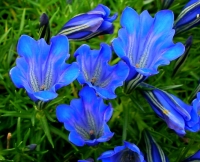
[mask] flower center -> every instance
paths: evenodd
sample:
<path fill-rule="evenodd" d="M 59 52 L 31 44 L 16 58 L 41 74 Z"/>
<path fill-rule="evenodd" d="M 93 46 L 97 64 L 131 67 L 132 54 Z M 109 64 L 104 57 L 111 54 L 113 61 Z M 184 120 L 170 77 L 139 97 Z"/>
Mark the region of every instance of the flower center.
<path fill-rule="evenodd" d="M 96 76 L 95 78 L 94 76 L 91 80 L 92 85 L 94 85 L 97 80 Z"/>
<path fill-rule="evenodd" d="M 129 149 L 125 149 L 127 150 L 124 150 L 120 158 L 120 162 L 131 162 L 138 161 L 138 157 L 139 158 L 137 153 Z"/>
<path fill-rule="evenodd" d="M 90 138 L 90 140 L 96 139 L 95 138 L 94 130 L 90 130 L 89 132 Z"/>

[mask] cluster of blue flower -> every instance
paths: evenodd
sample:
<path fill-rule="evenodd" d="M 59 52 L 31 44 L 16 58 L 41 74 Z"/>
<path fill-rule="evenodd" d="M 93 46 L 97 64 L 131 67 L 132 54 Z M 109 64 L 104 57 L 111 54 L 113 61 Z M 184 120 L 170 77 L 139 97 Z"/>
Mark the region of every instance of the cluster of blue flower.
<path fill-rule="evenodd" d="M 121 28 L 118 32 L 118 37 L 111 42 L 111 46 L 102 43 L 99 50 L 91 50 L 89 46 L 84 44 L 76 50 L 74 55 L 77 62 L 70 64 L 66 64 L 66 60 L 70 57 L 69 52 L 69 40 L 86 40 L 98 35 L 113 33 L 114 27 L 112 23 L 117 17 L 117 13 L 109 18 L 110 10 L 105 6 L 100 4 L 94 9 L 86 13 L 76 16 L 67 22 L 57 36 L 52 37 L 49 45 L 43 38 L 37 41 L 26 35 L 20 37 L 17 48 L 17 52 L 20 56 L 16 61 L 16 66 L 10 70 L 10 75 L 13 82 L 17 88 L 24 88 L 32 100 L 36 102 L 40 101 L 47 102 L 56 98 L 58 94 L 55 92 L 60 88 L 68 85 L 76 79 L 83 87 L 79 93 L 80 98 L 71 100 L 70 105 L 62 104 L 57 106 L 56 115 L 59 121 L 63 123 L 65 128 L 70 132 L 69 137 L 69 141 L 78 146 L 88 145 L 92 146 L 96 145 L 100 142 L 105 142 L 111 139 L 114 134 L 110 130 L 107 124 L 113 113 L 113 109 L 111 104 L 106 105 L 103 100 L 112 99 L 116 98 L 115 89 L 120 86 L 124 85 L 124 93 L 130 93 L 138 86 L 145 89 L 142 92 L 147 101 L 158 116 L 166 122 L 169 128 L 173 129 L 180 137 L 186 134 L 185 130 L 196 132 L 200 130 L 200 119 L 198 114 L 200 107 L 200 92 L 190 105 L 185 103 L 175 96 L 143 82 L 149 77 L 158 73 L 158 67 L 161 65 L 167 65 L 172 61 L 184 54 L 185 48 L 182 43 L 173 43 L 173 36 L 199 24 L 200 4 L 200 0 L 191 0 L 180 14 L 175 23 L 173 12 L 169 10 L 162 10 L 157 13 L 153 19 L 147 11 L 143 11 L 140 15 L 133 9 L 129 7 L 125 8 L 120 19 Z M 124 141 L 124 146 L 118 146 L 112 151 L 104 152 L 98 159 L 104 162 L 111 162 L 134 161 L 141 162 L 146 161 L 150 162 L 161 161 L 169 161 L 160 147 L 149 133 L 145 133 L 147 149 L 147 154 L 144 159 L 143 154 L 136 145 Z M 121 60 L 116 64 L 112 66 L 108 64 L 112 56 L 112 49 Z M 200 152 L 198 152 L 184 161 L 200 160 Z M 168 7 L 174 1 L 165 1 L 163 8 Z M 78 161 L 92 161 L 92 159 Z"/>

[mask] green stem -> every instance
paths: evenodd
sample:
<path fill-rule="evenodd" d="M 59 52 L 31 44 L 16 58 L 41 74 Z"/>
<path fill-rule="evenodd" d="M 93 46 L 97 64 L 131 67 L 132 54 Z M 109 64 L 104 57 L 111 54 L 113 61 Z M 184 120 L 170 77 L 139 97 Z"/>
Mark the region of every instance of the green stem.
<path fill-rule="evenodd" d="M 129 118 L 129 106 L 126 104 L 124 104 L 123 107 L 123 125 L 122 140 L 122 145 L 126 139 L 127 135 L 128 122 Z"/>
<path fill-rule="evenodd" d="M 99 149 L 95 149 L 94 152 L 94 158 L 95 162 L 98 162 L 97 157 L 98 159 L 98 151 L 97 150 Z"/>

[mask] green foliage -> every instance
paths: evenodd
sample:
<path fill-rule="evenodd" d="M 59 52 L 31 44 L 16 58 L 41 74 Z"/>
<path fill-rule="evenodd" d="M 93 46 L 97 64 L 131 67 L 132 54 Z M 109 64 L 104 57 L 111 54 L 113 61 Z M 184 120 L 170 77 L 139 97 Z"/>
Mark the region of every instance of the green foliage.
<path fill-rule="evenodd" d="M 103 152 L 121 144 L 123 139 L 136 144 L 145 152 L 145 146 L 142 137 L 142 130 L 148 129 L 154 138 L 171 160 L 177 162 L 197 151 L 200 147 L 200 135 L 197 133 L 189 133 L 183 138 L 178 137 L 173 131 L 169 129 L 165 123 L 160 119 L 156 115 L 140 94 L 137 89 L 131 94 L 126 96 L 122 96 L 122 88 L 117 89 L 118 98 L 110 101 L 114 109 L 113 116 L 109 123 L 110 129 L 116 134 L 109 142 L 100 144 L 94 148 L 86 146 L 82 147 L 76 147 L 68 141 L 68 131 L 65 130 L 62 124 L 57 121 L 55 114 L 55 109 L 58 104 L 65 103 L 69 104 L 70 100 L 77 97 L 78 92 L 81 88 L 76 81 L 72 84 L 58 91 L 59 97 L 47 104 L 42 106 L 36 105 L 31 101 L 23 89 L 16 89 L 9 76 L 9 71 L 15 64 L 15 59 L 17 58 L 16 47 L 20 35 L 25 34 L 32 36 L 35 39 L 39 39 L 39 18 L 44 11 L 48 16 L 50 21 L 51 36 L 56 35 L 66 21 L 78 14 L 86 12 L 92 9 L 100 3 L 108 6 L 111 10 L 112 14 L 118 11 L 119 17 L 114 23 L 115 27 L 115 32 L 111 35 L 100 36 L 87 41 L 74 42 L 70 42 L 70 51 L 71 57 L 69 62 L 74 61 L 73 54 L 76 49 L 82 44 L 88 44 L 93 48 L 98 49 L 101 42 L 109 43 L 117 36 L 117 32 L 120 27 L 119 20 L 121 13 L 126 6 L 130 6 L 140 12 L 147 9 L 153 16 L 161 7 L 161 0 L 89 0 L 85 1 L 79 0 L 74 0 L 69 4 L 64 0 L 53 0 L 49 1 L 45 0 L 8 0 L 10 1 L 2 0 L 0 2 L 0 100 L 0 161 L 5 162 L 49 161 L 66 162 L 71 162 L 92 157 L 97 157 Z M 197 27 L 185 33 L 176 36 L 174 40 L 184 43 L 189 36 L 193 34 L 193 43 L 187 59 L 184 65 L 174 78 L 171 77 L 174 67 L 175 61 L 168 66 L 161 67 L 159 74 L 149 78 L 147 82 L 157 87 L 162 88 L 173 94 L 178 96 L 187 103 L 198 84 L 200 73 L 200 49 L 200 27 Z M 171 7 L 175 14 L 175 18 L 179 14 L 187 0 L 176 0 Z M 26 147 L 31 144 L 37 144 L 36 150 L 31 150 Z M 115 55 L 110 64 L 114 64 L 119 61 Z M 11 138 L 7 139 L 8 132 L 12 134 Z"/>

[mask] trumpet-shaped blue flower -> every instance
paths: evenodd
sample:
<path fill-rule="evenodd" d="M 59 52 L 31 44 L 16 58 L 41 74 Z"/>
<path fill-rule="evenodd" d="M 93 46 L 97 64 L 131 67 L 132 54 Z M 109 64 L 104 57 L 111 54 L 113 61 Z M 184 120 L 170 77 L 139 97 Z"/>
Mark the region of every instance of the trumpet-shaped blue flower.
<path fill-rule="evenodd" d="M 69 57 L 68 51 L 69 47 L 68 40 L 66 36 L 56 36 L 51 39 L 50 45 L 47 44 L 43 38 L 37 41 L 26 35 L 20 37 L 17 48 L 17 51 L 20 57 L 16 60 L 16 66 L 10 70 L 10 75 L 13 82 L 17 88 L 25 88 L 30 98 L 35 101 L 39 100 L 44 101 L 48 101 L 53 99 L 57 97 L 56 90 L 60 89 L 60 88 L 69 84 L 76 79 L 79 73 L 79 69 L 77 63 L 72 63 L 71 65 L 64 63 Z"/>
<path fill-rule="evenodd" d="M 200 160 L 200 150 L 198 151 L 194 154 L 189 157 L 182 162 L 199 162 Z"/>
<path fill-rule="evenodd" d="M 175 31 L 176 29 L 176 34 L 183 32 L 192 28 L 193 27 L 194 27 L 200 24 L 200 0 L 190 0 L 185 6 L 181 13 L 179 15 L 175 22 L 174 27 Z"/>
<path fill-rule="evenodd" d="M 71 101 L 70 105 L 59 105 L 56 110 L 56 115 L 59 121 L 64 123 L 65 128 L 69 131 L 70 131 L 69 137 L 69 141 L 78 146 L 89 145 L 91 146 L 96 145 L 100 142 L 104 142 L 109 140 L 115 134 L 110 131 L 110 130 L 107 124 L 112 115 L 113 110 L 111 106 L 112 105 L 106 105 L 103 103 L 103 99 L 99 97 L 97 97 L 95 92 L 92 88 L 88 87 L 84 87 L 79 93 L 80 99 L 75 99 Z"/>
<path fill-rule="evenodd" d="M 124 141 L 124 146 L 119 146 L 115 147 L 113 151 L 112 150 L 104 152 L 98 159 L 98 160 L 102 160 L 102 162 L 133 162 L 145 162 L 143 155 L 143 154 L 136 145 L 128 142 Z"/>
<path fill-rule="evenodd" d="M 182 43 L 178 43 L 174 44 L 172 40 L 175 32 L 172 28 L 173 26 L 174 17 L 172 11 L 168 10 L 163 10 L 158 12 L 155 16 L 155 18 L 152 18 L 147 11 L 143 11 L 139 16 L 136 11 L 129 7 L 127 7 L 123 12 L 121 18 L 120 23 L 122 27 L 118 33 L 118 38 L 114 39 L 112 43 L 113 48 L 116 54 L 128 64 L 130 70 L 128 78 L 126 80 L 126 91 L 129 93 L 134 88 L 141 82 L 150 76 L 158 73 L 158 66 L 163 65 L 167 65 L 173 60 L 177 58 L 182 55 L 184 51 L 184 47 Z"/>
<path fill-rule="evenodd" d="M 145 139 L 147 154 L 146 157 L 146 161 L 149 162 L 169 162 L 168 158 L 166 156 L 161 148 L 154 139 L 149 133 L 145 133 L 144 135 Z"/>
<path fill-rule="evenodd" d="M 123 83 L 128 75 L 129 69 L 127 65 L 122 61 L 121 61 L 117 64 L 113 66 L 108 65 L 108 61 L 110 61 L 112 54 L 111 47 L 106 44 L 102 43 L 101 46 L 100 50 L 90 50 L 90 47 L 87 45 L 83 45 L 76 51 L 74 55 L 80 67 L 81 72 L 80 73 L 77 79 L 78 80 L 80 84 L 86 84 L 91 87 L 95 89 L 98 95 L 105 99 L 112 99 L 116 97 L 116 96 L 114 92 L 116 88 L 123 85 Z"/>
<path fill-rule="evenodd" d="M 69 39 L 76 40 L 85 40 L 89 39 L 98 35 L 108 34 L 112 34 L 114 29 L 114 27 L 112 23 L 117 18 L 117 14 L 115 14 L 111 17 L 109 17 L 110 13 L 110 9 L 107 7 L 101 4 L 100 3 L 97 7 L 90 11 L 84 14 L 80 14 L 74 17 L 67 22 L 62 28 L 59 34 L 61 34 L 66 35 Z"/>
<path fill-rule="evenodd" d="M 78 160 L 78 162 L 94 162 L 94 160 L 90 158 L 89 159 L 83 160 Z"/>
<path fill-rule="evenodd" d="M 198 123 L 199 119 L 197 111 L 190 105 L 185 104 L 185 103 L 175 96 L 164 91 L 156 88 L 155 89 L 147 91 L 143 91 L 145 97 L 151 106 L 158 116 L 164 120 L 167 124 L 169 128 L 173 129 L 178 135 L 185 135 L 185 130 L 189 130 L 194 132 L 197 131 L 195 127 L 194 126 Z"/>
<path fill-rule="evenodd" d="M 198 93 L 197 94 L 196 100 L 195 98 L 192 103 L 193 110 L 198 116 L 195 121 L 196 124 L 192 127 L 187 127 L 187 130 L 194 132 L 196 132 L 200 130 L 200 92 Z"/>

